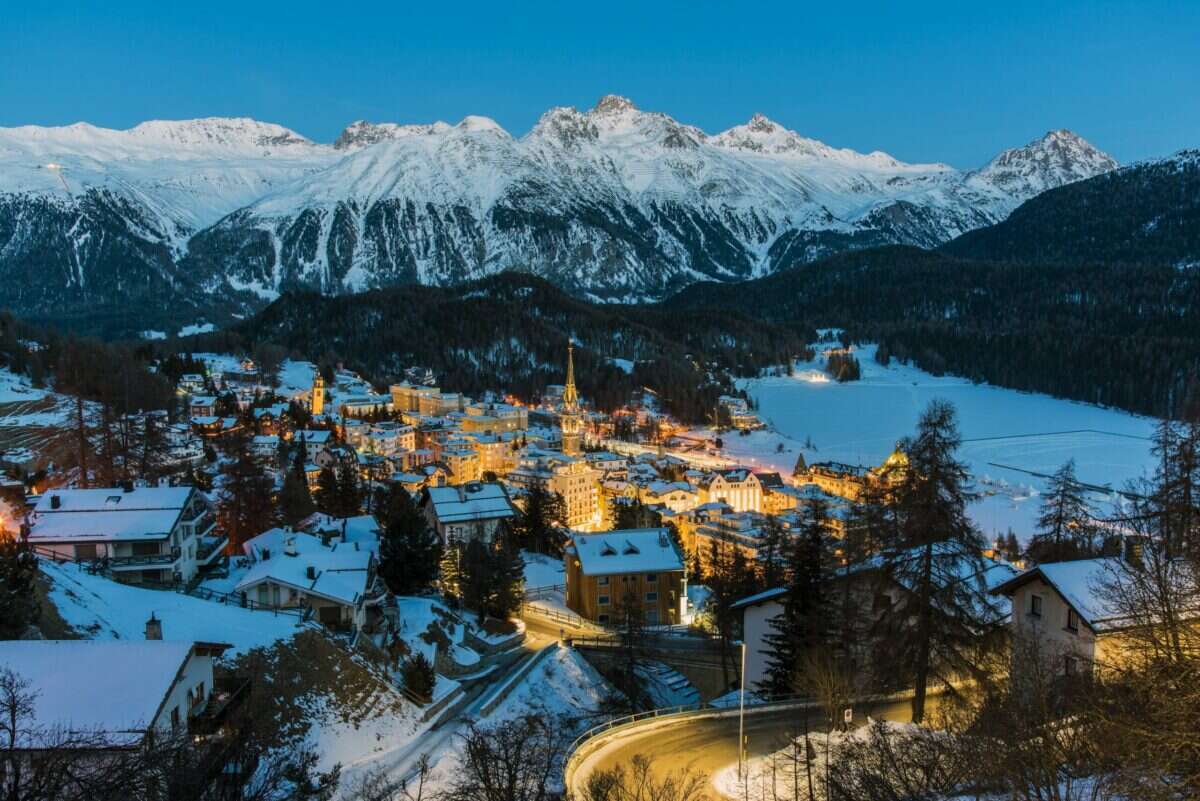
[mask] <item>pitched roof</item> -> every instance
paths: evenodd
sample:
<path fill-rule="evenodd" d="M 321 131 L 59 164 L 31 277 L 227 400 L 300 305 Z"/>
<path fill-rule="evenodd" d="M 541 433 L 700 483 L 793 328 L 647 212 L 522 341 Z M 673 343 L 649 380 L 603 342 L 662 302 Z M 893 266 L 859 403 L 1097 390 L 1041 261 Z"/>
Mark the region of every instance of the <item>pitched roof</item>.
<path fill-rule="evenodd" d="M 991 592 L 1010 596 L 1020 587 L 1036 579 L 1040 579 L 1051 586 L 1080 616 L 1092 629 L 1097 630 L 1112 626 L 1120 621 L 1123 615 L 1110 599 L 1105 598 L 1102 588 L 1105 582 L 1113 579 L 1127 568 L 1127 562 L 1117 557 L 1098 558 L 1045 564 L 1034 566 L 996 586 Z"/>
<path fill-rule="evenodd" d="M 31 517 L 30 540 L 42 542 L 155 540 L 167 537 L 181 516 L 193 491 L 192 487 L 143 487 L 127 492 L 119 488 L 56 490 L 48 492 L 40 498 Z M 59 507 L 54 507 L 55 497 Z"/>
<path fill-rule="evenodd" d="M 576 536 L 568 547 L 569 551 L 578 557 L 583 574 L 588 576 L 643 572 L 666 572 L 683 570 L 683 560 L 666 528 L 618 530 L 596 534 L 581 534 Z"/>
<path fill-rule="evenodd" d="M 103 732 L 104 740 L 113 745 L 131 745 L 140 741 L 144 732 L 153 722 L 193 647 L 193 643 L 181 641 L 101 640 L 40 640 L 0 642 L 0 667 L 7 667 L 31 683 L 34 693 L 34 722 L 37 727 L 62 727 L 75 732 Z"/>
<path fill-rule="evenodd" d="M 515 512 L 505 488 L 498 483 L 472 483 L 449 487 L 434 487 L 428 489 L 428 499 L 439 522 L 450 523 L 478 520 L 506 519 L 514 516 Z"/>
<path fill-rule="evenodd" d="M 771 601 L 786 595 L 788 591 L 788 587 L 775 587 L 739 600 L 732 604 L 731 608 L 735 609 L 748 607 Z"/>
<path fill-rule="evenodd" d="M 305 533 L 276 528 L 254 537 L 243 545 L 245 552 L 256 560 L 235 587 L 236 591 L 244 591 L 266 580 L 285 585 L 344 604 L 354 604 L 366 590 L 372 550 L 353 543 L 334 542 L 329 546 L 324 545 L 319 538 Z M 297 553 L 293 557 L 285 553 L 286 544 L 291 539 Z M 308 576 L 308 567 L 314 568 L 314 578 Z M 269 558 L 262 558 L 269 550 Z"/>

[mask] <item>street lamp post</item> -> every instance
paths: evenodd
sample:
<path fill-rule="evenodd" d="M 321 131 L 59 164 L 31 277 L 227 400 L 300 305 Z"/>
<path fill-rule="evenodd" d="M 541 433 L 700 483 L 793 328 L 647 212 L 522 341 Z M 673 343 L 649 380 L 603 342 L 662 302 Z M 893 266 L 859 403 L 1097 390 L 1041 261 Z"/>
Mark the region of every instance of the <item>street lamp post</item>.
<path fill-rule="evenodd" d="M 746 781 L 743 775 L 744 769 L 744 725 L 745 679 L 746 645 L 744 639 L 741 645 L 741 658 L 740 681 L 739 704 L 738 771 L 739 781 Z"/>

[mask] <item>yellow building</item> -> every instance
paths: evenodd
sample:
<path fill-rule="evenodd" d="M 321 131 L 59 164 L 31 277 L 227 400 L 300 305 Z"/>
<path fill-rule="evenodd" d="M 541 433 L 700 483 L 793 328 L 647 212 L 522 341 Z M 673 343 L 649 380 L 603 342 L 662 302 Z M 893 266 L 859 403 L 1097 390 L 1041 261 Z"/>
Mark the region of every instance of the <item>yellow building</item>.
<path fill-rule="evenodd" d="M 556 452 L 528 449 L 521 457 L 517 465 L 505 478 L 510 484 L 529 490 L 536 487 L 562 496 L 566 509 L 566 525 L 570 528 L 582 531 L 594 531 L 603 526 L 603 515 L 599 494 L 599 473 L 591 468 L 584 460 Z"/>
<path fill-rule="evenodd" d="M 682 556 L 665 528 L 610 531 L 600 534 L 582 534 L 573 538 L 564 549 L 567 606 L 582 617 L 603 624 L 620 622 L 630 608 L 639 609 L 646 625 L 679 624 L 686 599 L 686 582 Z"/>

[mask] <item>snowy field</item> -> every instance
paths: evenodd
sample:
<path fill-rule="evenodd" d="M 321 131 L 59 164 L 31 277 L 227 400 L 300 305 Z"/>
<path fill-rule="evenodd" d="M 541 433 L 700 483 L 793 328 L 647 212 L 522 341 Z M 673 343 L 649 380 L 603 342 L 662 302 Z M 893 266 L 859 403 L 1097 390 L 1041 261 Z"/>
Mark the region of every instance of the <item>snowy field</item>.
<path fill-rule="evenodd" d="M 874 466 L 885 460 L 900 439 L 913 433 L 920 414 L 933 399 L 947 399 L 957 408 L 963 445 L 959 455 L 969 464 L 983 498 L 972 506 L 972 516 L 988 536 L 1012 529 L 1027 540 L 1038 512 L 1038 493 L 1044 486 L 1044 478 L 1035 474 L 1051 474 L 1069 458 L 1075 458 L 1080 481 L 1118 489 L 1153 469 L 1149 438 L 1157 421 L 1116 410 L 970 382 L 959 377 L 938 377 L 895 362 L 885 368 L 874 361 L 874 345 L 855 349 L 862 368 L 862 380 L 843 384 L 830 381 L 817 362 L 798 364 L 796 375 L 751 379 L 739 383 L 759 405 L 759 415 L 771 428 L 743 437 L 731 433 L 724 437 L 725 457 L 757 467 L 771 467 L 789 476 L 800 452 L 808 462 L 833 461 Z M 1093 498 L 1107 509 L 1108 499 L 1099 493 Z"/>
<path fill-rule="evenodd" d="M 89 639 L 114 639 L 139 640 L 144 638 L 145 623 L 152 613 L 162 621 L 164 639 L 230 643 L 233 647 L 225 655 L 232 657 L 256 647 L 273 645 L 276 641 L 290 639 L 298 630 L 298 618 L 293 615 L 276 615 L 268 611 L 253 611 L 168 591 L 144 589 L 122 584 L 101 576 L 90 575 L 74 564 L 56 564 L 48 560 L 40 560 L 40 569 L 51 582 L 49 597 L 64 620 L 82 637 Z"/>
<path fill-rule="evenodd" d="M 525 587 L 526 591 L 549 587 L 565 585 L 565 568 L 562 560 L 533 552 L 529 551 L 522 551 L 522 555 L 525 565 L 524 571 Z"/>

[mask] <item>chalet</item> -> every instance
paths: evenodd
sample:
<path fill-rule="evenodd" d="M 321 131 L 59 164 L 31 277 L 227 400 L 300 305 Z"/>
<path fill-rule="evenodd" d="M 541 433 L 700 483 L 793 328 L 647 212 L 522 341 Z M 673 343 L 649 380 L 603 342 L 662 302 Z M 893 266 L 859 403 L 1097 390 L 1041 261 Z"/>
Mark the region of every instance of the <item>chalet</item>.
<path fill-rule="evenodd" d="M 234 589 L 256 605 L 276 609 L 297 609 L 313 615 L 321 624 L 338 629 L 356 628 L 362 623 L 365 603 L 374 582 L 375 551 L 359 542 L 326 541 L 321 537 L 277 527 L 246 541 L 242 548 L 252 564 Z"/>
<path fill-rule="evenodd" d="M 190 421 L 194 434 L 203 438 L 211 439 L 221 437 L 233 433 L 241 428 L 241 423 L 237 417 L 193 416 Z"/>
<path fill-rule="evenodd" d="M 216 415 L 216 411 L 217 398 L 213 396 L 193 396 L 190 400 L 188 406 L 188 412 L 190 417 L 211 417 Z"/>
<path fill-rule="evenodd" d="M 43 495 L 28 518 L 29 540 L 41 554 L 56 558 L 97 562 L 123 582 L 185 583 L 220 559 L 228 540 L 216 530 L 216 517 L 206 496 L 192 487 L 134 487 L 128 484 L 117 488 L 55 489 Z"/>
<path fill-rule="evenodd" d="M 249 452 L 255 457 L 262 461 L 266 461 L 273 460 L 278 454 L 280 438 L 275 435 L 255 435 L 251 440 L 248 447 Z"/>
<path fill-rule="evenodd" d="M 514 518 L 516 513 L 507 491 L 503 485 L 495 483 L 473 482 L 451 487 L 432 487 L 424 491 L 419 504 L 430 524 L 438 534 L 443 544 L 453 541 L 464 542 L 471 540 L 493 541 L 497 531 L 501 526 Z"/>
<path fill-rule="evenodd" d="M 5 642 L 0 650 L 0 669 L 10 669 L 30 682 L 36 696 L 28 729 L 34 737 L 17 748 L 34 751 L 44 744 L 37 739 L 61 731 L 83 734 L 89 748 L 112 749 L 137 748 L 153 732 L 182 732 L 192 719 L 204 714 L 214 699 L 214 660 L 231 646 L 224 644 L 151 639 L 139 640 L 45 640 Z M 152 628 L 161 622 L 153 620 L 148 625 L 148 637 L 162 630 Z"/>
<path fill-rule="evenodd" d="M 177 387 L 180 392 L 186 394 L 196 394 L 204 391 L 205 387 L 205 380 L 203 375 L 196 373 L 186 373 L 181 375 Z"/>
<path fill-rule="evenodd" d="M 299 443 L 305 448 L 306 460 L 320 464 L 318 457 L 322 454 L 333 444 L 331 431 L 325 430 L 302 430 L 295 432 L 293 441 Z"/>
<path fill-rule="evenodd" d="M 1011 628 L 1014 643 L 1023 642 L 1043 658 L 1061 660 L 1062 671 L 1067 674 L 1101 671 L 1122 665 L 1129 655 L 1133 643 L 1128 636 L 1138 623 L 1120 609 L 1108 588 L 1134 585 L 1135 571 L 1144 569 L 1128 556 L 1098 558 L 1038 565 L 1022 572 L 995 588 L 994 592 L 1011 600 L 1012 613 Z M 1180 581 L 1192 582 L 1190 570 L 1184 569 L 1178 573 Z M 1014 658 L 1013 671 L 1020 671 L 1019 659 Z"/>
<path fill-rule="evenodd" d="M 687 598 L 683 558 L 666 528 L 612 530 L 598 534 L 579 534 L 569 541 L 564 552 L 567 606 L 586 619 L 604 624 L 617 621 L 628 603 L 640 607 L 647 625 L 676 624 L 681 621 Z"/>

